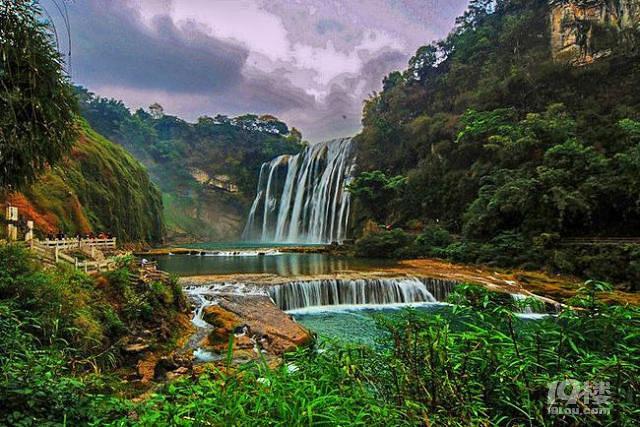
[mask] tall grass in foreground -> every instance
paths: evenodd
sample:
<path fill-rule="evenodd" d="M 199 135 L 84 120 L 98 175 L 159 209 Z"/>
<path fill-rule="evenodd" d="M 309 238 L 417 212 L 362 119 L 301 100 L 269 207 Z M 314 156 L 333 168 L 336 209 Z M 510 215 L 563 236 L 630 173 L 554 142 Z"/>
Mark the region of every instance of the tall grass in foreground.
<path fill-rule="evenodd" d="M 640 390 L 640 312 L 637 308 L 602 306 L 595 298 L 604 285 L 589 281 L 574 302 L 581 310 L 564 310 L 558 317 L 537 321 L 524 321 L 515 316 L 513 304 L 504 297 L 473 286 L 461 287 L 452 298 L 459 304 L 452 313 L 436 315 L 410 311 L 376 319 L 386 338 L 375 348 L 331 344 L 319 349 L 306 349 L 289 356 L 281 367 L 271 369 L 263 362 L 248 364 L 234 370 L 223 368 L 213 370 L 197 379 L 184 379 L 167 385 L 139 405 L 117 400 L 94 424 L 134 425 L 482 425 L 633 425 L 640 415 L 638 398 Z M 610 383 L 609 415 L 552 415 L 547 413 L 548 382 L 567 379 Z"/>

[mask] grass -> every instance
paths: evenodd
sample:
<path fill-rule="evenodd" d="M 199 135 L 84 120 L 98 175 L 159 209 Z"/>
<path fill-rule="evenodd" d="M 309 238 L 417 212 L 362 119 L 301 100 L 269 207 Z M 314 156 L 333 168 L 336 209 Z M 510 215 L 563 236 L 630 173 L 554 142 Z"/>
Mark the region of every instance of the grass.
<path fill-rule="evenodd" d="M 133 337 L 140 336 L 141 331 L 150 330 L 154 338 L 146 338 L 152 350 L 162 350 L 164 346 L 171 344 L 178 333 L 181 316 L 186 317 L 186 303 L 180 287 L 173 283 L 157 283 L 147 287 L 141 287 L 130 283 L 126 267 L 108 274 L 93 277 L 71 269 L 42 270 L 32 261 L 23 247 L 0 245 L 0 394 L 4 403 L 0 406 L 0 425 L 59 425 L 65 418 L 75 425 L 86 423 L 93 415 L 92 407 L 100 394 L 113 393 L 121 381 L 109 375 L 117 369 L 127 366 L 127 361 L 120 349 Z"/>

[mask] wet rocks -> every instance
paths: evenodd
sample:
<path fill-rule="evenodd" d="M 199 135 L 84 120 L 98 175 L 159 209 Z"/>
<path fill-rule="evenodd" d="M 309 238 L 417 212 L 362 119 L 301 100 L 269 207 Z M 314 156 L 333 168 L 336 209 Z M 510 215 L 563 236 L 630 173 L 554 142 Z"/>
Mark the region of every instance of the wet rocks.
<path fill-rule="evenodd" d="M 252 351 L 256 354 L 261 353 L 273 355 L 280 355 L 297 347 L 308 343 L 311 339 L 310 333 L 272 303 L 269 297 L 260 295 L 225 295 L 217 298 L 217 304 L 205 308 L 203 318 L 208 323 L 215 327 L 204 340 L 203 345 L 216 351 L 221 352 L 226 351 L 230 337 L 234 335 L 234 352 L 240 351 L 245 355 Z"/>
<path fill-rule="evenodd" d="M 183 355 L 172 354 L 172 355 L 161 357 L 154 366 L 154 379 L 158 381 L 175 378 L 177 376 L 186 374 L 190 372 L 192 368 L 192 359 Z"/>

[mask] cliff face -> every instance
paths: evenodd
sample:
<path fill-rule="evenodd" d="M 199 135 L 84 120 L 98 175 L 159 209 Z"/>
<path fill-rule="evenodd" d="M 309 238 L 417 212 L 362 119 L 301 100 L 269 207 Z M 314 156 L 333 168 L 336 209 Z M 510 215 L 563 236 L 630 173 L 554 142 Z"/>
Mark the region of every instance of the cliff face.
<path fill-rule="evenodd" d="M 578 66 L 590 63 L 600 58 L 620 54 L 636 53 L 640 30 L 640 0 L 551 0 L 550 22 L 551 28 L 551 49 L 554 60 L 561 62 L 568 62 Z"/>
<path fill-rule="evenodd" d="M 188 243 L 202 241 L 231 241 L 239 238 L 246 219 L 247 203 L 240 195 L 209 189 L 202 189 L 185 194 L 163 193 L 164 210 L 167 232 L 167 241 L 175 243 Z"/>
<path fill-rule="evenodd" d="M 112 233 L 122 242 L 156 242 L 162 239 L 164 231 L 161 195 L 151 182 L 145 168 L 121 147 L 107 140 L 83 123 L 81 135 L 67 157 L 44 174 L 34 183 L 17 193 L 10 194 L 7 201 L 18 207 L 21 217 L 33 221 L 37 232 L 44 235 L 63 231 L 68 234 L 108 231 Z"/>

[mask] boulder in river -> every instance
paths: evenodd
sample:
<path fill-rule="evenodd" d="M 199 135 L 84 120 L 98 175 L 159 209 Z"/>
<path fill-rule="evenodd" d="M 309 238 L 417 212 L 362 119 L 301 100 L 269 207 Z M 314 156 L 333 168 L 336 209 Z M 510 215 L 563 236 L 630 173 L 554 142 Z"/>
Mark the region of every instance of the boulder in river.
<path fill-rule="evenodd" d="M 217 297 L 217 304 L 205 308 L 203 318 L 208 323 L 214 328 L 203 344 L 220 352 L 226 351 L 229 338 L 240 327 L 251 332 L 234 338 L 234 350 L 252 349 L 273 355 L 278 355 L 309 343 L 311 339 L 311 333 L 291 319 L 287 314 L 274 305 L 269 297 L 258 295 L 225 295 Z"/>

